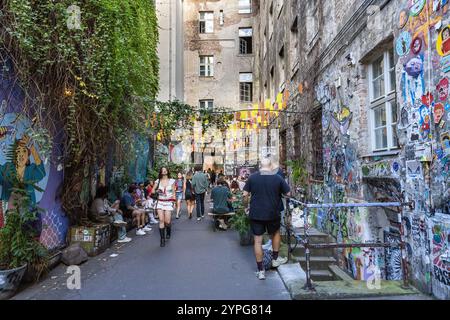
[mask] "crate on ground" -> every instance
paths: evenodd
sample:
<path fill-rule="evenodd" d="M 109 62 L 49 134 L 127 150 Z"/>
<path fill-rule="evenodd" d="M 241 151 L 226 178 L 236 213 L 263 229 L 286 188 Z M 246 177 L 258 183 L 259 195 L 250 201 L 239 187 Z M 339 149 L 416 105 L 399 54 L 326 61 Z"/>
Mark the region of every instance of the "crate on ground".
<path fill-rule="evenodd" d="M 101 253 L 107 249 L 110 245 L 111 241 L 111 232 L 112 228 L 111 224 L 107 223 L 90 223 L 83 226 L 75 226 L 70 228 L 70 244 L 79 243 L 85 249 L 89 256 L 95 256 Z"/>

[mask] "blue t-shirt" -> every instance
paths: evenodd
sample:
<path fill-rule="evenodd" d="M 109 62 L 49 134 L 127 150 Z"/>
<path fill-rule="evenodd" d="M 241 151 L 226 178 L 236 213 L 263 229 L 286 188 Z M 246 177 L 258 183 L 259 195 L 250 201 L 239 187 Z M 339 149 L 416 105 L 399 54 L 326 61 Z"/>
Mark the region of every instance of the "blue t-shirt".
<path fill-rule="evenodd" d="M 120 204 L 122 211 L 128 211 L 127 207 L 130 206 L 135 206 L 135 202 L 133 198 L 129 192 L 125 192 L 121 200 Z"/>
<path fill-rule="evenodd" d="M 280 204 L 282 201 L 282 195 L 290 192 L 290 188 L 284 179 L 279 174 L 262 174 L 258 172 L 251 175 L 244 186 L 244 191 L 251 193 L 250 210 L 249 218 L 254 220 L 269 221 L 280 218 Z"/>

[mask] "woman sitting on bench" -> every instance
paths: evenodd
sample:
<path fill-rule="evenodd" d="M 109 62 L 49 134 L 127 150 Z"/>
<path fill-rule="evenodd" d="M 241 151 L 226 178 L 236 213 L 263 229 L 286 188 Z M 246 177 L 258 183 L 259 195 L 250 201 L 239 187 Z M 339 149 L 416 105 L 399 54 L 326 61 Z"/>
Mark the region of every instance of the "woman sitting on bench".
<path fill-rule="evenodd" d="M 225 215 L 233 212 L 233 208 L 231 204 L 232 195 L 229 189 L 226 181 L 221 177 L 218 181 L 216 187 L 212 190 L 211 194 L 211 198 L 213 201 L 213 214 L 218 215 Z M 217 219 L 220 223 L 219 228 L 224 230 L 228 229 L 224 219 Z"/>

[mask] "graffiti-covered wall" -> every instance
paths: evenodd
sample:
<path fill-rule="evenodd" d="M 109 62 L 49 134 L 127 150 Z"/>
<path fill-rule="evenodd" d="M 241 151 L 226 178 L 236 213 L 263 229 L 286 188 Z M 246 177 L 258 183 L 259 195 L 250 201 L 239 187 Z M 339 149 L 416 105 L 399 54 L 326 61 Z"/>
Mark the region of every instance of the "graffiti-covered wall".
<path fill-rule="evenodd" d="M 397 72 L 399 111 L 398 135 L 402 148 L 400 159 L 404 166 L 401 177 L 402 187 L 407 199 L 415 201 L 415 209 L 408 213 L 408 223 L 411 227 L 410 242 L 412 246 L 411 269 L 414 278 L 422 287 L 432 291 L 435 296 L 442 298 L 450 298 L 450 261 L 448 253 L 448 246 L 450 186 L 449 180 L 450 158 L 450 110 L 449 95 L 450 47 L 450 16 L 448 0 L 439 1 L 415 1 L 409 4 L 404 0 L 404 6 L 398 13 L 398 27 L 396 31 L 395 48 L 398 57 Z"/>
<path fill-rule="evenodd" d="M 17 176 L 25 183 L 27 191 L 31 199 L 39 208 L 43 209 L 36 227 L 40 234 L 40 240 L 48 249 L 54 249 L 65 246 L 68 222 L 62 209 L 60 196 L 63 178 L 63 165 L 58 162 L 63 139 L 63 132 L 48 132 L 34 123 L 32 117 L 27 115 L 23 112 L 24 94 L 20 87 L 9 60 L 0 64 L 0 193 L 1 197 L 0 218 L 0 227 L 2 227 L 7 216 L 7 210 L 11 207 L 14 194 L 12 190 L 12 177 Z M 9 154 L 11 150 L 15 151 L 13 157 Z M 50 144 L 47 137 L 51 137 L 52 143 Z"/>
<path fill-rule="evenodd" d="M 311 223 L 317 228 L 330 234 L 339 242 L 355 243 L 382 242 L 399 243 L 402 228 L 407 241 L 405 253 L 410 278 L 417 287 L 440 298 L 450 299 L 449 287 L 450 263 L 448 242 L 450 210 L 449 168 L 450 164 L 450 110 L 449 91 L 450 69 L 450 4 L 448 0 L 386 0 L 346 1 L 346 10 L 342 9 L 343 0 L 308 2 L 307 7 L 315 6 L 317 23 L 317 36 L 308 41 L 309 25 L 298 26 L 298 40 L 304 45 L 298 57 L 301 72 L 293 75 L 299 91 L 292 95 L 287 108 L 299 111 L 299 115 L 281 117 L 281 130 L 288 132 L 288 158 L 295 159 L 302 154 L 313 164 L 317 153 L 311 115 L 313 111 L 322 110 L 323 182 L 313 178 L 310 188 L 310 200 L 317 202 L 365 202 L 414 201 L 414 207 L 404 207 L 404 218 L 400 220 L 399 208 L 380 209 L 318 210 L 312 212 Z M 373 266 L 379 267 L 383 277 L 390 280 L 399 280 L 403 277 L 401 250 L 393 248 L 362 248 L 339 250 L 338 256 L 341 267 L 345 268 L 357 279 L 367 279 Z M 303 18 L 304 13 L 299 7 L 291 19 L 295 22 L 295 14 Z M 290 28 L 291 24 L 287 23 L 274 28 Z M 298 133 L 295 124 L 302 124 Z M 284 33 L 275 29 L 275 35 Z"/>

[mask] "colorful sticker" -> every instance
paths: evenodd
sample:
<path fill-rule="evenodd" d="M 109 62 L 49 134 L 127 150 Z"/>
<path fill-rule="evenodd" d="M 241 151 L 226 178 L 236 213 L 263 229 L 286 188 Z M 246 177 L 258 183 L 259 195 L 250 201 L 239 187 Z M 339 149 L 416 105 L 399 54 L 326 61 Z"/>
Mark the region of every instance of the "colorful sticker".
<path fill-rule="evenodd" d="M 411 51 L 415 54 L 419 54 L 422 49 L 422 39 L 419 37 L 415 37 L 412 42 L 411 47 Z"/>
<path fill-rule="evenodd" d="M 434 113 L 433 111 L 434 116 L 434 120 L 435 124 L 439 124 L 439 123 L 444 115 L 445 113 L 444 107 L 442 103 L 439 103 L 434 106 Z"/>
<path fill-rule="evenodd" d="M 426 0 L 412 0 L 411 3 L 410 12 L 411 16 L 418 16 L 422 11 L 426 3 Z"/>
<path fill-rule="evenodd" d="M 422 73 L 423 71 L 423 60 L 419 57 L 415 57 L 411 59 L 405 64 L 405 70 L 408 75 L 412 77 L 417 79 Z"/>
<path fill-rule="evenodd" d="M 442 78 L 436 87 L 437 93 L 438 91 L 439 100 L 442 101 L 446 101 L 448 97 L 449 83 L 448 79 L 446 78 Z"/>
<path fill-rule="evenodd" d="M 450 72 L 450 56 L 446 56 L 448 57 L 443 57 L 440 62 L 441 67 L 443 72 L 446 73 Z"/>
<path fill-rule="evenodd" d="M 399 23 L 398 25 L 399 29 L 403 29 L 404 27 L 407 23 L 409 19 L 409 14 L 408 10 L 405 9 L 401 11 L 399 15 Z"/>
<path fill-rule="evenodd" d="M 450 25 L 447 25 L 439 34 L 438 38 L 436 42 L 436 47 L 437 51 L 440 56 L 446 56 L 450 54 Z"/>
<path fill-rule="evenodd" d="M 402 32 L 397 40 L 396 49 L 397 53 L 399 56 L 403 56 L 408 54 L 410 50 L 412 39 L 411 35 L 409 32 L 405 31 L 403 32 Z"/>

